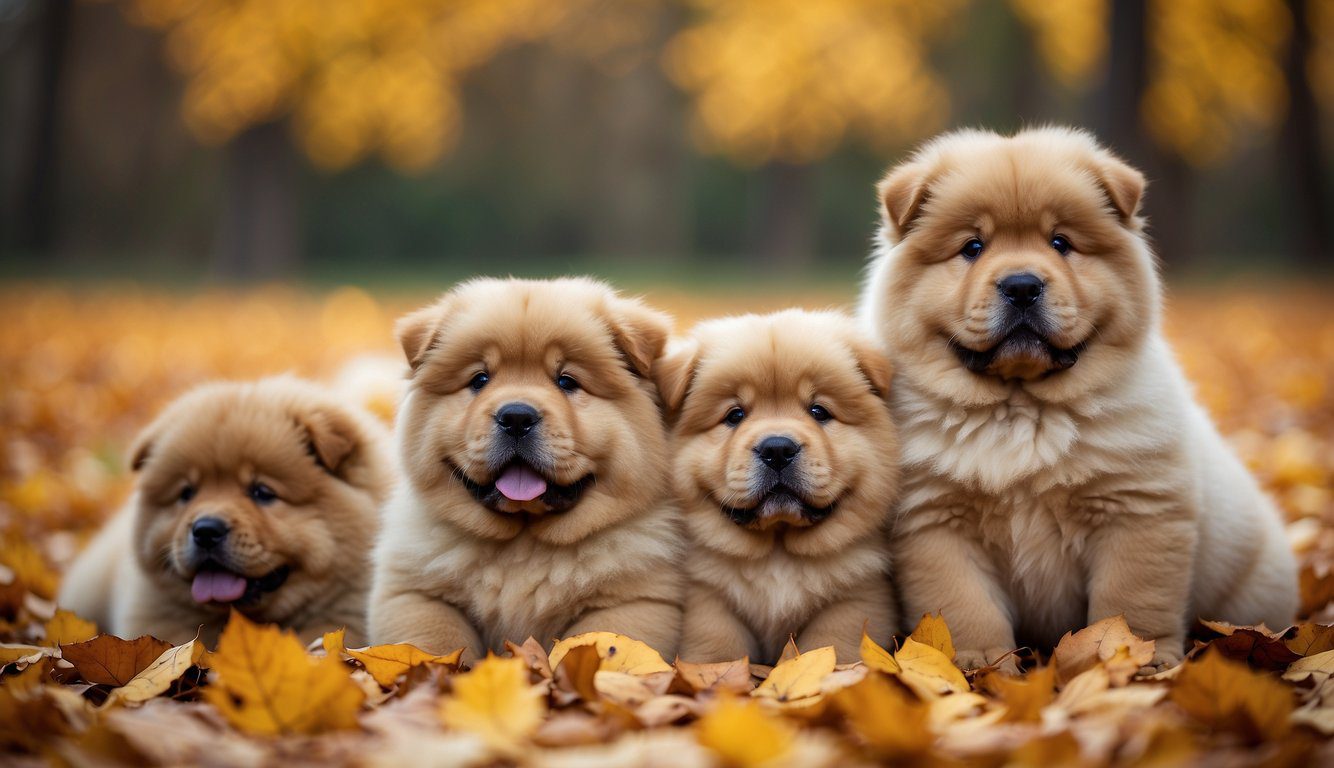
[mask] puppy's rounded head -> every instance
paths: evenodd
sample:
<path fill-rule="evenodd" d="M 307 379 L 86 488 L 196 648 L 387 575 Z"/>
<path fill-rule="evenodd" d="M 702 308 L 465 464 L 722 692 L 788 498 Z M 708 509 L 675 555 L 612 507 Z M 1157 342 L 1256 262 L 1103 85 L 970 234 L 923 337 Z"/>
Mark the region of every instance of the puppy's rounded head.
<path fill-rule="evenodd" d="M 405 317 L 399 322 L 398 335 L 412 370 L 408 393 L 400 410 L 398 436 L 403 464 L 414 492 L 437 514 L 477 536 L 502 540 L 512 538 L 527 527 L 540 541 L 565 545 L 659 503 L 666 487 L 666 437 L 650 375 L 666 344 L 671 324 L 665 316 L 590 279 L 533 280 L 481 279 L 459 285 L 434 304 Z"/>
<path fill-rule="evenodd" d="M 889 173 L 879 187 L 884 216 L 883 257 L 873 269 L 867 295 L 872 317 L 892 356 L 915 386 L 968 406 L 1000 402 L 1018 385 L 1045 401 L 1065 401 L 1082 396 L 1112 379 L 1155 325 L 1161 293 L 1155 263 L 1144 238 L 1138 211 L 1145 184 L 1141 174 L 1096 144 L 1087 133 L 1046 127 L 1004 137 L 990 132 L 962 131 L 939 137 Z"/>
<path fill-rule="evenodd" d="M 837 313 L 790 310 L 766 316 L 750 315 L 704 322 L 670 354 L 660 369 L 661 390 L 674 413 L 675 485 L 697 544 L 743 558 L 761 557 L 778 545 L 795 555 L 831 555 L 861 537 L 875 535 L 888 516 L 897 488 L 898 443 L 885 399 L 891 376 L 888 362 L 857 333 L 850 319 Z"/>
<path fill-rule="evenodd" d="M 175 400 L 139 438 L 131 463 L 137 473 L 136 556 L 151 580 L 172 596 L 222 613 L 233 607 L 257 620 L 282 623 L 304 608 L 363 585 L 375 531 L 378 504 L 387 494 L 392 480 L 380 428 L 368 417 L 347 410 L 311 384 L 283 377 L 251 383 L 221 383 L 202 386 Z"/>

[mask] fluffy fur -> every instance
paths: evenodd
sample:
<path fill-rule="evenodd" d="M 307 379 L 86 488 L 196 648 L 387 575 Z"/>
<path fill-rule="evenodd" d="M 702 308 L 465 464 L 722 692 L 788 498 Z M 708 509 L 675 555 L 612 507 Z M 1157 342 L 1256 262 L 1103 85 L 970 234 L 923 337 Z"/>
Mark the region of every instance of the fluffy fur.
<path fill-rule="evenodd" d="M 202 386 L 173 401 L 140 436 L 132 452 L 136 481 L 133 496 L 76 560 L 63 582 L 59 604 L 97 622 L 104 631 L 127 638 L 148 634 L 176 643 L 191 639 L 202 626 L 201 637 L 211 645 L 234 608 L 256 621 L 278 623 L 311 640 L 328 630 L 346 626 L 350 644 L 364 641 L 365 609 L 378 507 L 388 495 L 393 480 L 385 430 L 370 416 L 340 404 L 315 385 L 284 376 L 250 383 L 218 383 Z M 201 571 L 224 571 L 246 579 L 246 594 L 233 603 L 195 601 L 191 585 Z M 213 549 L 202 548 L 192 529 L 203 518 L 214 518 L 229 530 Z"/>
<path fill-rule="evenodd" d="M 888 577 L 889 555 L 884 529 L 897 488 L 897 440 L 886 401 L 890 375 L 888 363 L 856 330 L 853 320 L 838 313 L 791 310 L 770 315 L 728 318 L 704 322 L 668 358 L 659 374 L 666 404 L 679 411 L 674 428 L 674 479 L 692 543 L 687 559 L 691 580 L 687 595 L 682 658 L 706 663 L 748 656 L 759 663 L 775 664 L 790 635 L 803 650 L 833 645 L 841 662 L 856 661 L 863 628 L 880 643 L 887 643 L 897 621 Z"/>
<path fill-rule="evenodd" d="M 581 279 L 542 281 L 482 279 L 461 284 L 434 304 L 400 320 L 398 335 L 413 371 L 397 423 L 397 437 L 406 479 L 387 508 L 385 533 L 377 549 L 370 629 L 375 642 L 410 642 L 442 653 L 462 647 L 473 658 L 531 636 L 543 642 L 591 630 L 615 631 L 645 641 L 669 658 L 676 652 L 681 622 L 679 513 L 669 499 L 667 439 L 651 374 L 664 349 L 671 325 L 664 316 L 593 281 Z M 540 476 L 548 491 L 528 501 L 515 501 L 501 492 L 506 474 L 520 470 Z M 540 420 L 521 438 L 506 434 L 498 418 L 502 409 L 517 404 L 532 408 Z"/>
<path fill-rule="evenodd" d="M 1019 642 L 1049 649 L 1064 632 L 1123 613 L 1134 632 L 1157 641 L 1155 665 L 1165 667 L 1181 660 L 1188 621 L 1195 616 L 1283 628 L 1293 620 L 1297 604 L 1295 565 L 1278 514 L 1196 403 L 1160 331 L 1161 285 L 1138 212 L 1144 177 L 1081 132 L 1047 127 L 1007 137 L 969 130 L 939 137 L 889 174 L 880 186 L 885 223 L 862 299 L 862 316 L 899 368 L 892 405 L 903 440 L 905 478 L 894 549 L 907 614 L 943 610 L 965 666 L 994 662 Z M 1025 309 L 1002 295 L 1002 280 L 1024 273 L 1043 283 L 1036 303 Z"/>

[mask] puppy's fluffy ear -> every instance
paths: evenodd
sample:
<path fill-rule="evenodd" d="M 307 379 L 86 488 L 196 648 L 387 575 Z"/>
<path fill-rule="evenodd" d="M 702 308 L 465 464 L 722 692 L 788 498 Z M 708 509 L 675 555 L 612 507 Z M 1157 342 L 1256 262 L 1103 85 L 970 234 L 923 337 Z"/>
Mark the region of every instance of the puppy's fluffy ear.
<path fill-rule="evenodd" d="M 137 472 L 141 470 L 149 459 L 158 436 L 157 424 L 153 424 L 141 431 L 134 441 L 131 447 L 129 464 L 131 471 Z"/>
<path fill-rule="evenodd" d="M 1146 186 L 1146 180 L 1142 173 L 1109 152 L 1104 151 L 1099 153 L 1095 170 L 1111 205 L 1118 214 L 1123 223 L 1132 223 L 1138 211 Z"/>
<path fill-rule="evenodd" d="M 866 378 L 877 396 L 884 398 L 888 396 L 894 372 L 892 364 L 887 357 L 865 340 L 858 339 L 851 342 L 850 346 L 857 361 L 858 368 Z"/>
<path fill-rule="evenodd" d="M 360 429 L 353 419 L 339 409 L 328 407 L 316 407 L 298 416 L 298 422 L 307 435 L 311 452 L 321 467 L 335 476 L 342 476 L 349 459 L 361 443 L 363 439 Z"/>
<path fill-rule="evenodd" d="M 401 317 L 396 323 L 395 333 L 411 369 L 415 371 L 419 366 L 433 343 L 444 313 L 443 306 L 438 302 Z"/>
<path fill-rule="evenodd" d="M 655 368 L 654 380 L 666 409 L 670 412 L 678 410 L 683 403 L 694 377 L 698 356 L 698 342 L 692 339 L 674 341 Z"/>
<path fill-rule="evenodd" d="M 914 160 L 899 165 L 891 169 L 877 187 L 884 210 L 885 220 L 897 238 L 901 238 L 910 231 L 927 199 L 932 166 L 921 160 Z"/>
<path fill-rule="evenodd" d="M 655 364 L 663 354 L 672 329 L 672 321 L 668 316 L 647 306 L 638 300 L 615 297 L 608 301 L 606 307 L 607 321 L 613 336 L 613 341 L 632 368 L 639 376 L 647 378 L 652 375 Z"/>

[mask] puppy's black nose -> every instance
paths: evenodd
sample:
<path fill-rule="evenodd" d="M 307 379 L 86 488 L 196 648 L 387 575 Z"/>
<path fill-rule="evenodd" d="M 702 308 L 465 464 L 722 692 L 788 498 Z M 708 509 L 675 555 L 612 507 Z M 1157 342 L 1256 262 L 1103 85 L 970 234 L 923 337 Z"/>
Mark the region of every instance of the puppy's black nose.
<path fill-rule="evenodd" d="M 1008 276 L 999 281 L 997 285 L 998 290 L 1008 303 L 1020 309 L 1027 308 L 1035 304 L 1042 294 L 1046 284 L 1038 277 L 1030 273 L 1020 273 Z"/>
<path fill-rule="evenodd" d="M 767 436 L 756 446 L 755 451 L 763 463 L 776 471 L 780 470 L 789 465 L 800 452 L 801 448 L 796 442 L 786 436 Z"/>
<path fill-rule="evenodd" d="M 222 520 L 216 517 L 203 517 L 196 520 L 192 525 L 191 532 L 194 541 L 200 548 L 211 549 L 219 545 L 226 537 L 229 531 L 228 525 Z"/>
<path fill-rule="evenodd" d="M 541 420 L 541 416 L 536 409 L 526 403 L 518 402 L 513 402 L 500 406 L 495 415 L 495 420 L 501 430 L 511 437 L 518 438 L 524 437 Z"/>

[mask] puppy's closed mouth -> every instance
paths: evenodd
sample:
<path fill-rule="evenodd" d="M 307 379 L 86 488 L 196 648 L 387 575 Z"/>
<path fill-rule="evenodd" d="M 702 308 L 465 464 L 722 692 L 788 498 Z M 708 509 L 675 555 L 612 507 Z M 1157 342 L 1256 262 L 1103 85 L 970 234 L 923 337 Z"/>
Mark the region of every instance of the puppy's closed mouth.
<path fill-rule="evenodd" d="M 447 461 L 454 477 L 466 488 L 476 501 L 492 511 L 502 514 L 542 514 L 564 512 L 573 507 L 593 480 L 593 475 L 587 475 L 570 484 L 558 484 L 550 480 L 537 470 L 521 460 L 515 460 L 502 467 L 490 483 L 479 483 L 468 476 L 462 469 Z"/>
<path fill-rule="evenodd" d="M 762 495 L 755 504 L 749 507 L 734 507 L 719 503 L 720 508 L 734 524 L 750 529 L 762 531 L 786 527 L 812 527 L 832 515 L 837 503 L 837 499 L 826 506 L 818 507 L 808 502 L 797 492 L 785 485 L 778 484 Z"/>
<path fill-rule="evenodd" d="M 1088 342 L 1081 342 L 1069 348 L 1061 348 L 1050 342 L 1046 336 L 1027 324 L 1020 324 L 1010 331 L 996 344 L 989 349 L 977 350 L 968 347 L 951 338 L 949 345 L 960 361 L 969 371 L 982 375 L 996 375 L 1008 379 L 1017 378 L 1022 379 L 1043 378 L 1074 367 Z"/>
<path fill-rule="evenodd" d="M 287 565 L 282 565 L 259 577 L 251 578 L 235 572 L 212 560 L 202 563 L 191 580 L 191 595 L 197 603 L 237 604 L 242 605 L 255 603 L 266 593 L 275 591 L 285 583 L 292 569 Z"/>

